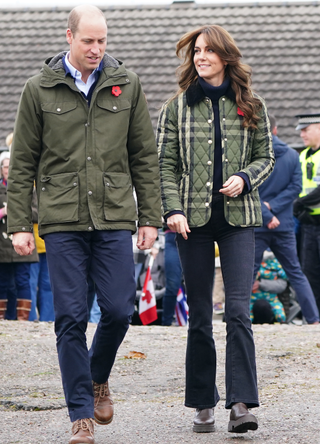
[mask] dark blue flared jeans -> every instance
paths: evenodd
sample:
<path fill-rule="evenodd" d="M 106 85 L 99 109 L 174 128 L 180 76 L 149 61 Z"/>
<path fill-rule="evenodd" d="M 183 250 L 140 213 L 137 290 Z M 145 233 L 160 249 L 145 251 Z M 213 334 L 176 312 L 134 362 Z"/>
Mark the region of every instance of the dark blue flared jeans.
<path fill-rule="evenodd" d="M 186 285 L 187 299 L 189 307 L 189 325 L 186 358 L 186 385 L 185 406 L 202 409 L 214 407 L 220 399 L 216 386 L 216 352 L 212 329 L 212 320 L 213 308 L 212 297 L 215 255 L 214 240 L 218 243 L 225 289 L 225 316 L 227 332 L 225 381 L 226 385 L 226 408 L 230 409 L 234 403 L 241 402 L 246 403 L 249 408 L 259 406 L 258 396 L 255 357 L 255 350 L 249 310 L 254 265 L 254 233 L 253 228 L 233 227 L 226 222 L 224 215 L 222 195 L 213 199 L 211 219 L 204 227 L 192 228 L 186 241 L 181 235 L 177 235 L 177 242 Z"/>

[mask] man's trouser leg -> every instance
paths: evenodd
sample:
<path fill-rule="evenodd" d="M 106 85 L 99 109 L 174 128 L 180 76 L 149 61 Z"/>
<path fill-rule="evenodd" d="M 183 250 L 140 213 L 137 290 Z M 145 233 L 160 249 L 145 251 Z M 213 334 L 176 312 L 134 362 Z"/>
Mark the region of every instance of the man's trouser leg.
<path fill-rule="evenodd" d="M 300 253 L 302 269 L 308 280 L 310 284 L 315 297 L 316 301 L 319 310 L 320 312 L 320 225 L 301 224 L 301 249 Z"/>
<path fill-rule="evenodd" d="M 131 234 L 129 231 L 95 231 L 90 233 L 84 232 L 66 232 L 49 234 L 45 236 L 48 264 L 54 300 L 55 314 L 55 330 L 57 338 L 57 347 L 64 391 L 71 421 L 84 418 L 93 418 L 94 400 L 93 395 L 92 380 L 98 376 L 108 377 L 118 348 L 127 330 L 132 311 L 135 292 L 134 271 Z M 95 374 L 91 374 L 90 361 L 85 335 L 88 317 L 87 306 L 87 282 L 89 272 L 96 283 L 99 302 L 104 312 L 94 340 L 93 355 Z M 114 329 L 111 333 L 108 328 Z M 103 332 L 102 338 L 99 331 Z"/>

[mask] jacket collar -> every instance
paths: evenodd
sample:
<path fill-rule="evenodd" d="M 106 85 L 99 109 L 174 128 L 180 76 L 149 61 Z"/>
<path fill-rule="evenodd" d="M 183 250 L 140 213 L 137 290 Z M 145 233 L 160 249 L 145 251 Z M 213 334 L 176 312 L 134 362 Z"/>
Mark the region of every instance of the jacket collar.
<path fill-rule="evenodd" d="M 206 96 L 201 86 L 198 81 L 197 79 L 195 82 L 190 85 L 186 92 L 187 105 L 191 107 L 203 100 Z M 235 102 L 236 101 L 236 97 L 234 92 L 230 85 L 226 92 L 225 96 L 226 96 L 231 100 Z"/>
<path fill-rule="evenodd" d="M 52 58 L 47 59 L 44 63 L 48 65 L 48 67 L 54 70 L 64 69 L 64 65 L 63 60 L 67 53 L 67 51 L 63 51 L 58 54 Z M 109 55 L 109 54 L 105 53 L 102 60 L 101 65 L 102 63 L 102 69 L 109 67 L 118 68 L 119 68 L 121 62 L 120 62 Z"/>
<path fill-rule="evenodd" d="M 69 76 L 66 77 L 66 73 L 64 67 L 63 60 L 68 51 L 64 51 L 51 58 L 47 59 L 44 64 L 41 71 L 41 78 L 40 85 L 44 87 L 52 87 L 60 83 L 68 83 L 71 88 L 76 89 L 73 79 Z M 115 84 L 115 82 L 120 85 L 126 82 L 125 78 L 127 75 L 126 69 L 123 63 L 115 59 L 106 53 L 105 54 L 102 61 L 102 69 L 100 77 L 98 81 L 98 85 L 110 79 L 111 86 Z M 124 79 L 120 81 L 119 77 Z"/>

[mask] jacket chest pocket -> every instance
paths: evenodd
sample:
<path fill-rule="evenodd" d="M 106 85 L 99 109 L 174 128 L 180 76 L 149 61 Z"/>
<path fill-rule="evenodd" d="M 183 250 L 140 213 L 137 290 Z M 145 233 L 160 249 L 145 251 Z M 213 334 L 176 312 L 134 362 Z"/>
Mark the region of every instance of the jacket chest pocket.
<path fill-rule="evenodd" d="M 104 215 L 106 220 L 111 221 L 133 221 L 137 220 L 137 215 L 136 204 L 133 196 L 133 192 L 130 175 L 123 173 L 117 173 L 114 172 L 110 173 L 104 173 Z"/>
<path fill-rule="evenodd" d="M 72 173 L 62 173 L 49 176 L 42 176 L 39 184 L 40 188 L 39 193 L 39 224 L 49 224 L 73 222 L 79 221 L 79 181 L 78 172 Z"/>
<path fill-rule="evenodd" d="M 126 99 L 121 99 L 119 98 L 114 100 L 110 100 L 101 98 L 98 98 L 97 103 L 98 107 L 103 110 L 111 112 L 113 114 L 118 114 L 118 113 L 123 111 L 130 110 L 131 106 L 131 104 L 130 100 Z"/>
<path fill-rule="evenodd" d="M 53 120 L 57 121 L 60 120 L 65 122 L 65 120 L 68 116 L 67 115 L 68 113 L 72 113 L 77 107 L 77 102 L 75 101 L 69 101 L 65 102 L 43 103 L 41 105 L 42 110 L 44 114 L 44 120 L 48 119 L 49 120 Z"/>

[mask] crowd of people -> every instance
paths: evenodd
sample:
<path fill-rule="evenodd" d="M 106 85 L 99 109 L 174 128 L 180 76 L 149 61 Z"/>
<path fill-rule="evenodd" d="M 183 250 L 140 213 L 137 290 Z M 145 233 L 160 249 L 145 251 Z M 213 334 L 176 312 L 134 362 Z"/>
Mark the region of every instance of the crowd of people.
<path fill-rule="evenodd" d="M 102 11 L 93 6 L 81 5 L 70 11 L 66 38 L 70 48 L 46 60 L 40 73 L 27 81 L 20 99 L 11 150 L 1 154 L 0 209 L 0 318 L 27 320 L 54 321 L 58 355 L 64 392 L 72 427 L 69 444 L 94 444 L 94 424 L 107 425 L 113 420 L 114 405 L 108 381 L 118 349 L 126 334 L 134 309 L 136 294 L 136 275 L 131 236 L 137 230 L 136 248 L 144 253 L 152 247 L 160 229 L 165 230 L 165 270 L 167 281 L 163 302 L 163 325 L 172 325 L 177 294 L 183 279 L 189 310 L 186 367 L 185 406 L 195 409 L 193 432 L 215 432 L 214 409 L 219 400 L 216 378 L 217 358 L 212 328 L 213 310 L 223 312 L 226 325 L 226 409 L 230 410 L 228 432 L 243 433 L 258 429 L 258 418 L 249 410 L 259 406 L 255 353 L 252 322 L 285 322 L 285 312 L 277 295 L 281 286 L 290 284 L 295 291 L 303 316 L 309 324 L 319 324 L 320 292 L 320 186 L 320 114 L 299 116 L 298 128 L 307 148 L 299 155 L 278 138 L 276 120 L 268 113 L 266 102 L 251 89 L 251 68 L 241 62 L 241 52 L 231 35 L 221 25 L 202 26 L 183 35 L 177 43 L 177 55 L 182 61 L 177 73 L 179 89 L 160 110 L 156 141 L 140 79 L 121 62 L 107 53 L 107 23 Z M 98 324 L 90 349 L 86 341 L 88 312 L 94 303 L 99 309 Z M 303 233 L 299 261 L 295 230 L 298 225 Z M 220 287 L 213 299 L 215 264 Z M 17 314 L 10 314 L 12 299 Z"/>

